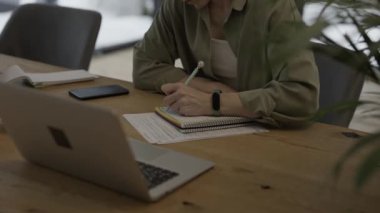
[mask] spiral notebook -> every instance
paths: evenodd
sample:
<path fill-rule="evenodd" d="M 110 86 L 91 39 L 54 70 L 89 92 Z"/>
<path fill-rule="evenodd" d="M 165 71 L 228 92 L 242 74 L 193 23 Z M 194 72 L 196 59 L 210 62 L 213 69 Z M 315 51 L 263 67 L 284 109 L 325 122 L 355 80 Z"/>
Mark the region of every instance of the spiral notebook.
<path fill-rule="evenodd" d="M 182 116 L 174 112 L 169 111 L 166 107 L 156 107 L 155 112 L 163 118 L 171 123 L 177 127 L 180 132 L 184 133 L 188 133 L 206 131 L 222 129 L 238 127 L 254 124 L 254 120 L 249 118 L 233 116 L 196 116 L 192 117 L 186 116 Z"/>

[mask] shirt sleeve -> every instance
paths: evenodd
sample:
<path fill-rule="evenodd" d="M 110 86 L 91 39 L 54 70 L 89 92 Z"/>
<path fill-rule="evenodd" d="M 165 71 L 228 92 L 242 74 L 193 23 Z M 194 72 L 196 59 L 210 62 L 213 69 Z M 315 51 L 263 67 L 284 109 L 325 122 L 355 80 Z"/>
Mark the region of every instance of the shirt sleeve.
<path fill-rule="evenodd" d="M 174 63 L 178 56 L 178 52 L 176 47 L 173 27 L 179 23 L 183 19 L 180 14 L 181 13 L 176 3 L 177 0 L 168 0 L 164 1 L 153 22 L 152 25 L 145 35 L 142 41 L 136 44 L 134 49 L 133 70 L 133 81 L 136 88 L 150 90 L 161 91 L 160 86 L 166 83 L 178 81 L 186 76 L 185 72 L 181 69 L 174 67 Z"/>
<path fill-rule="evenodd" d="M 309 122 L 311 117 L 318 109 L 319 89 L 319 80 L 318 71 L 314 61 L 313 53 L 306 49 L 301 51 L 279 66 L 273 66 L 271 72 L 270 70 L 273 79 L 262 88 L 253 90 L 244 91 L 239 93 L 240 98 L 245 108 L 254 112 L 259 116 L 259 120 L 265 123 L 276 126 L 297 126 L 304 125 Z M 293 0 L 281 0 L 276 6 L 271 14 L 269 27 L 269 31 L 274 29 L 283 23 L 291 21 L 298 21 L 301 19 Z"/>

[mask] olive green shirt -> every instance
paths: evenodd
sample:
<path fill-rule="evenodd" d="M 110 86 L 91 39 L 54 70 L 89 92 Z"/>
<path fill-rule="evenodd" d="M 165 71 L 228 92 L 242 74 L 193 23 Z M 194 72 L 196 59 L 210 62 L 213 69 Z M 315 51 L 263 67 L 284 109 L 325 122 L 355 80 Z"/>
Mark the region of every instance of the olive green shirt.
<path fill-rule="evenodd" d="M 238 62 L 237 84 L 240 98 L 244 107 L 258 115 L 261 121 L 277 126 L 291 126 L 304 124 L 318 108 L 319 88 L 318 72 L 311 52 L 305 50 L 280 65 L 273 66 L 268 62 L 275 48 L 264 48 L 268 34 L 282 23 L 301 19 L 293 0 L 277 0 L 271 4 L 272 0 L 239 0 L 241 7 L 235 2 L 233 9 L 224 26 L 225 36 L 237 58 Z M 143 40 L 136 45 L 134 51 L 134 63 L 133 78 L 135 87 L 142 89 L 160 91 L 161 85 L 178 81 L 186 77 L 197 65 L 198 61 L 205 61 L 205 66 L 198 75 L 218 80 L 211 70 L 211 59 L 209 25 L 209 19 L 207 7 L 200 11 L 180 0 L 164 0 L 160 10 L 156 16 L 152 25 L 145 35 Z M 174 63 L 179 57 L 184 69 L 173 67 Z"/>

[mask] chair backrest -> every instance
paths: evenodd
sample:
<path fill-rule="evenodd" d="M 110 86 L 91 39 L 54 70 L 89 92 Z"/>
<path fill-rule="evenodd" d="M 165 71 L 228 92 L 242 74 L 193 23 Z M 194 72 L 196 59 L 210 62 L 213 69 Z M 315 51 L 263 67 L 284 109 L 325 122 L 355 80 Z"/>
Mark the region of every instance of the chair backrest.
<path fill-rule="evenodd" d="M 21 6 L 15 10 L 6 25 L 0 37 L 0 53 L 24 58 L 73 69 L 88 69 L 93 52 L 100 26 L 101 20 L 101 16 L 98 12 L 44 4 L 27 4 Z"/>
<path fill-rule="evenodd" d="M 315 60 L 319 70 L 320 84 L 320 96 L 319 103 L 321 109 L 331 107 L 339 103 L 358 100 L 362 89 L 365 77 L 363 74 L 342 63 L 337 61 L 332 58 L 320 53 L 315 53 Z M 352 119 L 355 109 L 354 107 L 343 111 L 334 112 L 330 112 L 320 119 L 320 122 L 347 127 Z"/>

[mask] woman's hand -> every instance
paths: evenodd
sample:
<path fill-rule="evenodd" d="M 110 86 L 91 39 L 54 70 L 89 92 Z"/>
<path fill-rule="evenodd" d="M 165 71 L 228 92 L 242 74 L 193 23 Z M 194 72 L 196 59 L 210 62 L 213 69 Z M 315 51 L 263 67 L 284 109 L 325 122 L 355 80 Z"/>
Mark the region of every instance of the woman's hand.
<path fill-rule="evenodd" d="M 212 115 L 213 113 L 211 99 L 212 94 L 208 92 L 204 92 L 188 86 L 181 82 L 179 83 L 169 83 L 162 86 L 161 89 L 166 95 L 163 101 L 165 106 L 168 106 L 170 110 L 171 110 L 185 116 L 191 116 Z M 220 111 L 222 115 L 230 115 L 247 117 L 254 118 L 258 116 L 255 113 L 247 110 L 244 107 L 237 92 L 224 92 L 220 94 Z"/>
<path fill-rule="evenodd" d="M 211 94 L 195 89 L 185 85 L 184 83 L 170 83 L 162 86 L 161 89 L 166 95 L 166 96 L 163 100 L 165 106 L 168 106 L 170 110 L 174 111 L 182 115 L 188 116 L 211 115 L 212 113 L 211 98 Z"/>

